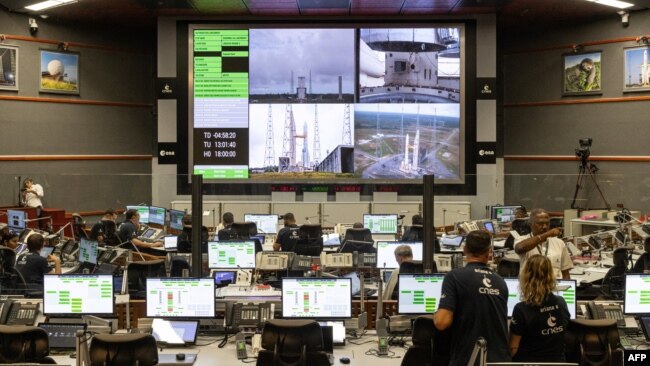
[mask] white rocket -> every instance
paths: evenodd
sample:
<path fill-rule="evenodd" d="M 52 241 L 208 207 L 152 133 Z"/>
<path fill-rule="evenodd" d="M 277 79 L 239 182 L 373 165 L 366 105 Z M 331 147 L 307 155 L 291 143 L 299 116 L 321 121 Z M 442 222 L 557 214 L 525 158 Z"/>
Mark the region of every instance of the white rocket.
<path fill-rule="evenodd" d="M 419 147 L 420 131 L 418 130 L 417 129 L 414 141 L 413 153 L 412 166 L 413 170 L 414 170 L 418 169 L 419 163 Z"/>
<path fill-rule="evenodd" d="M 403 169 L 408 169 L 410 164 L 409 163 L 408 151 L 409 145 L 409 134 L 406 134 L 405 145 L 404 154 Z"/>

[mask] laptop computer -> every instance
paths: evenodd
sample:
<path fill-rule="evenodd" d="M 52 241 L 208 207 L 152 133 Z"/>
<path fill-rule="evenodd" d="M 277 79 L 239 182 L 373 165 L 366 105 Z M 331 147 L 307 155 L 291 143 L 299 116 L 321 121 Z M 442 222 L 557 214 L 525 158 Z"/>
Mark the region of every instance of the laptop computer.
<path fill-rule="evenodd" d="M 199 320 L 168 320 L 156 318 L 152 322 L 152 334 L 158 343 L 175 346 L 181 346 L 192 345 L 196 343 L 196 339 L 198 332 Z"/>
<path fill-rule="evenodd" d="M 175 251 L 177 250 L 177 246 L 178 238 L 177 236 L 165 236 L 164 239 L 164 249 L 167 251 Z"/>
<path fill-rule="evenodd" d="M 441 250 L 444 251 L 460 251 L 460 247 L 463 242 L 465 238 L 465 236 L 460 235 L 456 235 L 454 236 L 443 236 L 440 238 Z"/>
<path fill-rule="evenodd" d="M 61 351 L 74 351 L 76 348 L 76 332 L 80 330 L 86 331 L 86 324 L 82 323 L 38 323 L 38 327 L 46 331 L 48 335 L 49 345 L 50 349 Z"/>
<path fill-rule="evenodd" d="M 650 315 L 648 316 L 641 316 L 639 319 L 640 325 L 646 338 L 646 340 L 650 341 Z"/>

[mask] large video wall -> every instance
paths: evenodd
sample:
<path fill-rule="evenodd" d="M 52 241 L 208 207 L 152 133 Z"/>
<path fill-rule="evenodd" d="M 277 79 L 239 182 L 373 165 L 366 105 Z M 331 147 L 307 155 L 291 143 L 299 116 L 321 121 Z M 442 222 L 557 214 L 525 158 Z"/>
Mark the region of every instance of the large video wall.
<path fill-rule="evenodd" d="M 203 175 L 205 179 L 224 182 L 233 179 L 256 183 L 284 182 L 327 183 L 355 182 L 420 183 L 423 175 L 434 175 L 437 183 L 453 184 L 464 182 L 464 25 L 444 24 L 425 28 L 390 27 L 313 28 L 308 26 L 293 28 L 271 27 L 263 28 L 221 27 L 217 25 L 190 25 L 188 33 L 189 117 L 188 142 L 189 172 Z"/>

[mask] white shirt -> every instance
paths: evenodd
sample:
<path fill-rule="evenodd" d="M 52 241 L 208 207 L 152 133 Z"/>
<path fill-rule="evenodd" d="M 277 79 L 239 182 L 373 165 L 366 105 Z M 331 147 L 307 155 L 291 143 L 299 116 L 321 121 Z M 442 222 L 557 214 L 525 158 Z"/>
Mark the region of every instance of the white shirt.
<path fill-rule="evenodd" d="M 551 262 L 554 269 L 555 278 L 562 279 L 562 271 L 573 269 L 573 264 L 565 244 L 562 240 L 556 237 L 549 237 L 546 241 L 541 243 L 531 250 L 525 253 L 519 255 L 520 259 L 520 270 L 523 269 L 527 259 L 534 255 L 539 254 L 546 256 Z M 514 245 L 515 249 L 520 242 L 533 236 L 530 234 L 518 237 Z"/>
<path fill-rule="evenodd" d="M 44 195 L 43 187 L 39 184 L 33 184 L 30 189 L 31 189 L 37 192 L 35 194 L 31 192 L 26 193 L 25 198 L 25 205 L 28 207 L 42 207 L 43 205 L 41 199 Z"/>

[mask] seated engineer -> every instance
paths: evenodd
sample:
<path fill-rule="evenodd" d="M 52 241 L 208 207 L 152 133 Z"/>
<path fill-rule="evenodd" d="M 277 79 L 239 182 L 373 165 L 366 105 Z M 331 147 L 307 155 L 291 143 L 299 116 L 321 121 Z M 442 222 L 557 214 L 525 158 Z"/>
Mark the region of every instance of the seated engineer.
<path fill-rule="evenodd" d="M 183 228 L 182 233 L 178 235 L 177 240 L 177 249 L 178 253 L 191 253 L 192 241 L 192 214 L 187 214 L 182 218 Z M 207 252 L 207 243 L 209 239 L 209 233 L 207 227 L 202 226 L 201 235 L 201 241 L 203 248 L 203 253 Z"/>
<path fill-rule="evenodd" d="M 217 235 L 219 241 L 228 240 L 237 238 L 237 234 L 231 231 L 231 227 L 234 222 L 234 215 L 230 212 L 225 212 L 222 217 L 222 224 L 223 228 L 218 231 Z"/>
<path fill-rule="evenodd" d="M 111 234 L 110 232 L 116 227 L 115 222 L 117 218 L 117 213 L 112 209 L 107 209 L 101 219 L 97 223 L 92 226 L 90 234 L 90 239 L 96 241 L 103 242 L 107 240 L 107 234 Z M 111 243 L 115 245 L 120 243 Z"/>
<path fill-rule="evenodd" d="M 522 302 L 515 305 L 510 326 L 510 351 L 514 362 L 565 362 L 565 331 L 569 322 L 570 314 L 566 302 L 562 297 L 553 294 L 556 284 L 553 267 L 549 259 L 543 255 L 537 254 L 528 258 L 526 267 L 520 272 L 520 283 Z"/>
<path fill-rule="evenodd" d="M 22 275 L 27 285 L 28 289 L 38 291 L 43 291 L 43 276 L 46 274 L 61 274 L 61 262 L 59 258 L 51 254 L 47 258 L 43 258 L 40 253 L 44 245 L 44 239 L 42 235 L 38 234 L 32 234 L 27 240 L 27 244 L 28 252 L 19 255 L 16 261 L 16 268 Z M 54 268 L 50 270 L 49 263 L 54 263 Z"/>
<path fill-rule="evenodd" d="M 152 248 L 164 246 L 162 242 L 158 241 L 151 243 L 146 242 L 137 238 L 137 233 L 139 226 L 140 215 L 136 209 L 130 209 L 126 211 L 126 219 L 120 226 L 118 235 L 121 241 L 121 242 L 125 242 L 130 241 L 133 246 L 137 246 L 139 250 L 140 249 Z"/>
<path fill-rule="evenodd" d="M 645 253 L 642 254 L 636 261 L 630 273 L 637 273 L 641 274 L 646 273 L 650 273 L 650 237 L 647 237 L 644 241 L 644 249 Z"/>
<path fill-rule="evenodd" d="M 276 238 L 276 241 L 273 245 L 273 250 L 276 251 L 289 252 L 293 252 L 296 244 L 299 239 L 298 226 L 295 219 L 293 213 L 287 213 L 283 215 L 284 221 L 284 226 L 279 232 Z"/>
<path fill-rule="evenodd" d="M 401 241 L 423 241 L 423 219 L 421 215 L 417 214 L 412 216 L 412 225 L 406 229 L 402 237 Z"/>
<path fill-rule="evenodd" d="M 403 263 L 409 264 L 413 264 L 413 253 L 411 247 L 408 245 L 399 245 L 394 251 L 395 258 L 399 266 L 399 267 L 393 270 L 389 279 L 385 286 L 385 290 L 383 294 L 383 300 L 397 300 L 398 296 L 399 287 L 398 280 L 401 267 L 406 267 Z M 380 268 L 384 264 L 378 263 L 378 267 Z M 416 272 L 422 272 L 421 270 Z"/>

